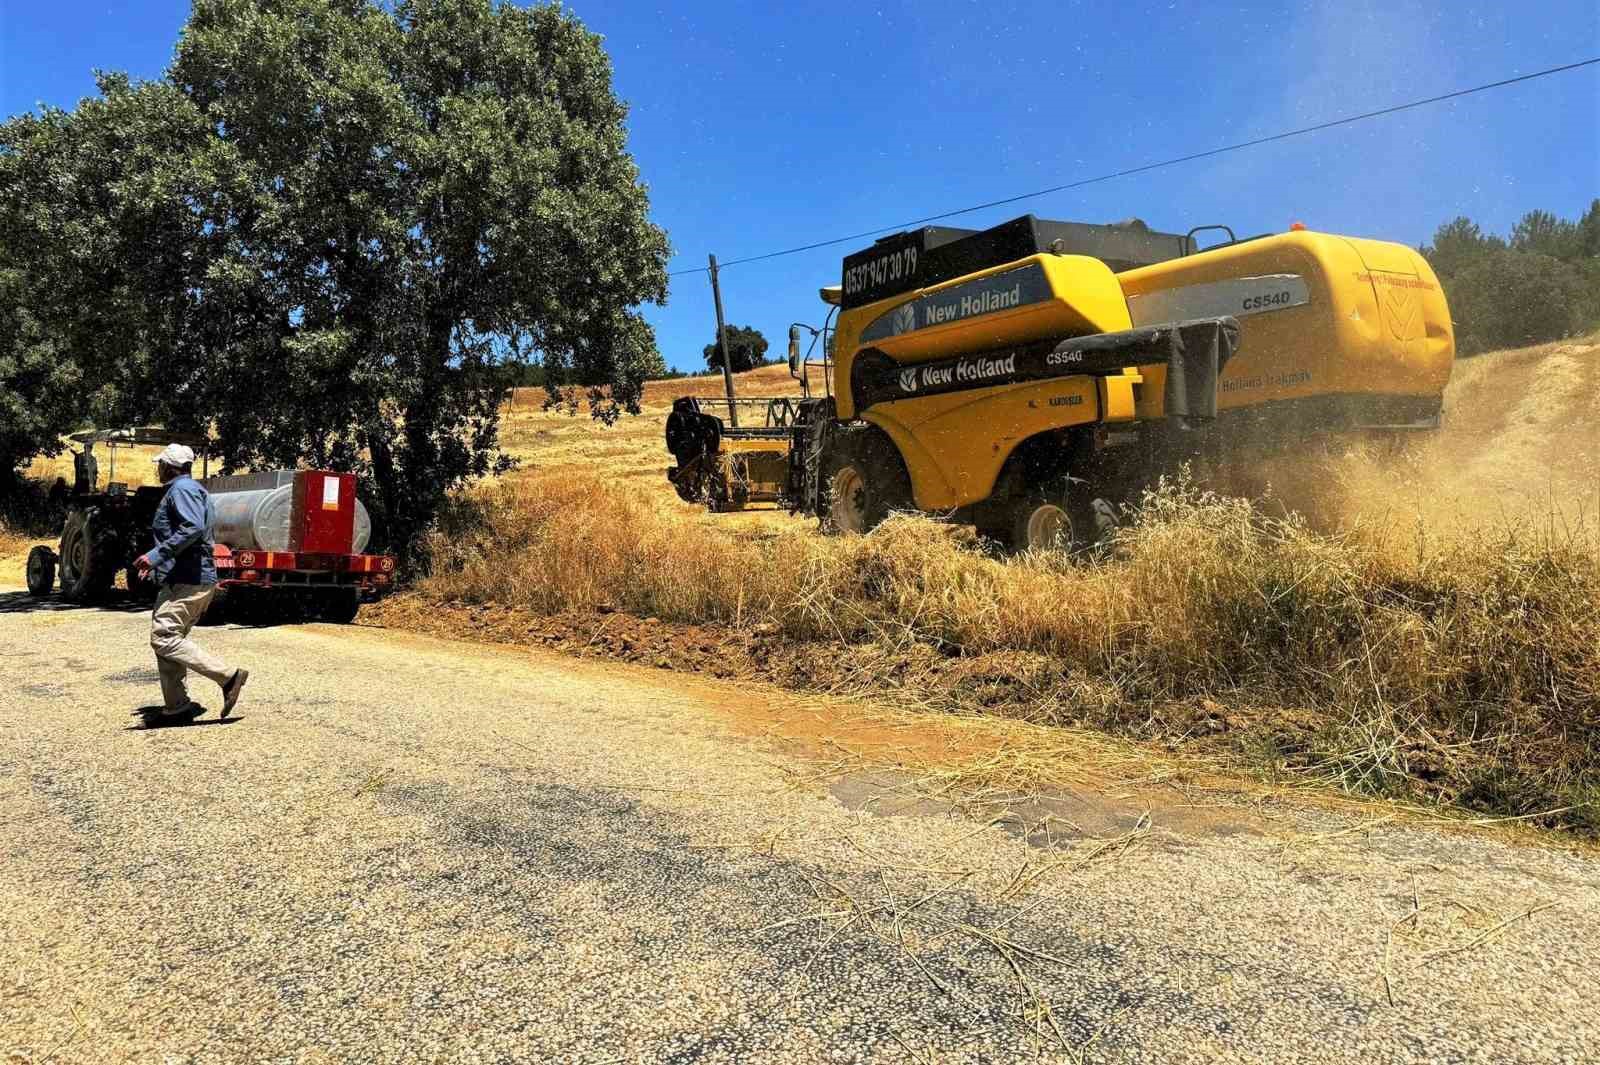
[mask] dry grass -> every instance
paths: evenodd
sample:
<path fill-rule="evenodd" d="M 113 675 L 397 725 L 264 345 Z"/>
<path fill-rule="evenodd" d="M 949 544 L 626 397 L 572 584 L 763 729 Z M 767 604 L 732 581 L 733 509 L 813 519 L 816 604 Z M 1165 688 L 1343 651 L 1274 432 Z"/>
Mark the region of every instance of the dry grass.
<path fill-rule="evenodd" d="M 47 502 L 47 482 L 23 478 L 15 488 L 0 490 L 0 565 L 6 568 L 0 572 L 0 584 L 6 583 L 12 569 L 16 569 L 20 584 L 22 560 L 35 543 L 52 541 L 59 530 L 55 525 L 55 513 Z"/>
<path fill-rule="evenodd" d="M 1564 526 L 1476 528 L 1439 538 L 1414 527 L 1360 523 L 1336 535 L 1316 533 L 1299 516 L 1268 517 L 1248 503 L 1178 483 L 1151 496 L 1104 561 L 1089 566 L 1046 555 L 1006 563 L 987 557 L 965 538 L 924 518 L 897 517 L 868 538 L 825 539 L 799 529 L 759 538 L 712 531 L 591 474 L 564 473 L 499 487 L 457 514 L 435 545 L 440 566 L 424 591 L 444 601 L 509 603 L 540 614 L 604 608 L 674 621 L 774 627 L 789 640 L 864 643 L 962 658 L 1023 651 L 1014 682 L 1046 687 L 1054 720 L 1139 729 L 1150 714 L 1203 701 L 1304 711 L 1296 728 L 1242 729 L 1252 742 L 1276 745 L 1271 757 L 1336 778 L 1354 790 L 1392 794 L 1423 786 L 1471 806 L 1516 813 L 1581 801 L 1597 779 L 1592 747 L 1600 737 L 1600 548 L 1593 519 Z"/>
<path fill-rule="evenodd" d="M 897 517 L 868 538 L 822 539 L 809 524 L 773 513 L 714 517 L 670 497 L 659 434 L 666 401 L 687 389 L 678 381 L 647 394 L 647 415 L 609 432 L 558 414 L 512 410 L 507 438 L 525 461 L 522 473 L 460 501 L 436 537 L 437 572 L 420 589 L 433 602 L 499 603 L 542 615 L 605 610 L 856 649 L 849 658 L 882 666 L 870 679 L 898 696 L 1182 743 L 1205 741 L 1271 772 L 1321 776 L 1356 792 L 1431 798 L 1497 813 L 1524 814 L 1565 807 L 1553 820 L 1594 828 L 1600 780 L 1600 518 L 1596 489 L 1600 355 L 1592 339 L 1464 361 L 1449 392 L 1447 429 L 1404 451 L 1359 449 L 1258 458 L 1248 464 L 1254 503 L 1179 482 L 1149 497 L 1106 557 L 1090 566 L 1052 555 L 997 561 L 961 533 L 921 518 Z M 982 663 L 972 684 L 948 684 L 960 663 Z"/>

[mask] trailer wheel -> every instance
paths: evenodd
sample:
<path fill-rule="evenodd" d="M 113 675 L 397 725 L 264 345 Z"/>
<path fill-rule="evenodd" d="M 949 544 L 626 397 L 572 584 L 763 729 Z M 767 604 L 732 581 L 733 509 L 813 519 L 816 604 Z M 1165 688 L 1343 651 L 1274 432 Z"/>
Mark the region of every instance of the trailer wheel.
<path fill-rule="evenodd" d="M 61 595 L 70 601 L 86 601 L 100 596 L 111 586 L 117 567 L 113 554 L 115 546 L 102 528 L 98 509 L 70 513 L 63 531 L 59 555 Z"/>
<path fill-rule="evenodd" d="M 324 597 L 319 605 L 318 615 L 322 620 L 336 624 L 351 624 L 355 619 L 361 607 L 360 594 L 354 590 L 340 590 Z"/>
<path fill-rule="evenodd" d="M 26 582 L 29 593 L 37 598 L 50 594 L 54 586 L 56 570 L 56 556 L 50 548 L 43 546 L 35 546 L 28 555 L 26 566 Z"/>

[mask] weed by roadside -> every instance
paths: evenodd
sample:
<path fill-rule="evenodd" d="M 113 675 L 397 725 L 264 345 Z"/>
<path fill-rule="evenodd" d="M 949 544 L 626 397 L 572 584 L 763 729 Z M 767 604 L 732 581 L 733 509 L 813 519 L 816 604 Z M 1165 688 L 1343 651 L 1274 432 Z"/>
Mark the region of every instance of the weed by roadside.
<path fill-rule="evenodd" d="M 24 551 L 28 545 L 36 540 L 53 538 L 59 531 L 60 507 L 50 502 L 48 484 L 25 476 L 12 481 L 0 483 L 0 558 Z"/>

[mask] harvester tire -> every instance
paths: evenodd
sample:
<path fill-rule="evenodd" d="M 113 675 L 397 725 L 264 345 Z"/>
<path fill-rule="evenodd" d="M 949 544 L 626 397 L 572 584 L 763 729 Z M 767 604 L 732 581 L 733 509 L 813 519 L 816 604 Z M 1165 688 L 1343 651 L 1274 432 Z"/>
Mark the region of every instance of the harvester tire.
<path fill-rule="evenodd" d="M 1035 493 L 1024 498 L 1014 511 L 1010 539 L 1012 548 L 1017 551 L 1042 550 L 1069 550 L 1075 545 L 1075 524 L 1064 500 L 1045 493 Z"/>
<path fill-rule="evenodd" d="M 1107 518 L 1112 512 L 1104 500 L 1075 498 L 1076 493 L 1069 490 L 1039 488 L 1019 497 L 1009 512 L 1010 520 L 1008 528 L 980 530 L 1012 552 L 1051 550 L 1074 552 L 1087 549 L 1104 540 L 1115 523 Z"/>
<path fill-rule="evenodd" d="M 861 432 L 854 431 L 837 439 L 824 460 L 821 513 L 825 530 L 832 533 L 865 534 L 880 525 L 894 509 L 909 508 L 911 495 L 908 476 L 899 454 L 890 440 L 878 429 Z"/>
<path fill-rule="evenodd" d="M 825 488 L 827 507 L 824 517 L 824 523 L 829 532 L 847 534 L 865 534 L 881 522 L 884 517 L 872 496 L 865 463 L 856 456 L 842 456 L 827 473 Z"/>
<path fill-rule="evenodd" d="M 50 548 L 43 546 L 35 546 L 28 555 L 26 566 L 26 582 L 29 593 L 37 598 L 49 595 L 54 586 L 56 571 L 56 555 Z"/>
<path fill-rule="evenodd" d="M 98 509 L 83 510 L 70 513 L 63 531 L 59 553 L 61 595 L 67 600 L 77 602 L 89 601 L 103 595 L 113 582 L 117 565 L 114 539 L 102 528 Z"/>

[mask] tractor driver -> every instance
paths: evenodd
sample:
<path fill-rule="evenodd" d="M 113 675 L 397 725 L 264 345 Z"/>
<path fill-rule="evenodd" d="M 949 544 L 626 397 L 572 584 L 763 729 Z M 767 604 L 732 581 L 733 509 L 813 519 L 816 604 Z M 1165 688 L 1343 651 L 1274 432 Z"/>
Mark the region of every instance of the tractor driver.
<path fill-rule="evenodd" d="M 161 483 L 168 486 L 151 524 L 156 546 L 134 562 L 141 577 L 153 574 L 160 587 L 152 616 L 150 642 L 157 659 L 164 704 L 161 719 L 191 720 L 206 709 L 189 697 L 185 674 L 191 670 L 219 684 L 224 695 L 221 717 L 228 718 L 248 677 L 248 669 L 232 669 L 190 639 L 189 632 L 200 619 L 217 591 L 217 576 L 213 555 L 212 508 L 207 491 L 190 475 L 195 454 L 188 446 L 169 444 L 156 459 Z"/>

